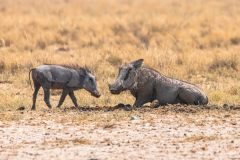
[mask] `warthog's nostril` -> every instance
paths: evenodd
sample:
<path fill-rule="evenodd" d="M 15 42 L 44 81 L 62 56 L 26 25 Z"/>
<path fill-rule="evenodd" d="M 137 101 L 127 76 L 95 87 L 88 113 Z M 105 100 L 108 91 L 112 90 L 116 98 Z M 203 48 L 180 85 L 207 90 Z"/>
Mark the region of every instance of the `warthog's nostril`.
<path fill-rule="evenodd" d="M 96 90 L 91 93 L 91 94 L 96 97 L 98 98 L 102 95 Z"/>
<path fill-rule="evenodd" d="M 114 88 L 109 88 L 110 92 L 113 92 L 117 90 Z"/>
<path fill-rule="evenodd" d="M 109 87 L 109 91 L 113 94 L 119 94 L 121 91 L 121 89 L 115 85 L 110 85 Z"/>

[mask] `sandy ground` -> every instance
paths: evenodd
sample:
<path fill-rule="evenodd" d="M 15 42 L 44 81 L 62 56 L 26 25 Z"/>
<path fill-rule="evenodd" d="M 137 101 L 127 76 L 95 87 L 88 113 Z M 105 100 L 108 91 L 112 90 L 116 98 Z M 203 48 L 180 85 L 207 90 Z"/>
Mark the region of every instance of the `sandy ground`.
<path fill-rule="evenodd" d="M 38 112 L 22 111 L 23 118 L 18 121 L 0 121 L 0 159 L 73 159 L 240 159 L 240 110 L 209 109 L 187 110 L 186 112 L 186 107 L 176 110 L 173 108 L 164 107 L 160 109 L 142 109 L 133 112 L 121 120 L 114 120 L 108 123 L 89 121 L 83 123 L 79 123 L 67 121 L 63 122 L 58 121 L 64 114 L 36 111 Z M 89 116 L 93 116 L 97 114 L 101 116 L 108 116 L 113 113 L 105 112 L 92 111 Z"/>

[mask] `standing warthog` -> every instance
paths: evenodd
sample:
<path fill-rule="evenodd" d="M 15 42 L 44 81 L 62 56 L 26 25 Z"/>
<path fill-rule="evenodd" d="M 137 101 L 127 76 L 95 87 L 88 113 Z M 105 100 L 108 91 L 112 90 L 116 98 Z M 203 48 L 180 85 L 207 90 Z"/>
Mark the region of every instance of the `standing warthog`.
<path fill-rule="evenodd" d="M 154 70 L 146 67 L 142 67 L 143 59 L 140 59 L 133 62 L 121 66 L 116 80 L 114 84 L 109 85 L 109 89 L 112 94 L 118 94 L 123 91 L 130 90 L 131 94 L 136 98 L 136 100 L 133 106 L 140 107 L 144 104 L 150 102 L 157 101 L 156 107 L 167 104 L 174 104 L 178 103 L 185 104 L 202 105 L 208 103 L 208 99 L 206 95 L 197 87 L 189 83 L 175 79 L 170 78 L 165 76 Z"/>
<path fill-rule="evenodd" d="M 55 65 L 41 65 L 37 67 L 30 70 L 29 75 L 29 81 L 30 79 L 30 75 L 32 71 L 32 78 L 34 86 L 34 88 L 32 110 L 36 109 L 35 103 L 36 105 L 36 100 L 39 89 L 42 87 L 44 91 L 44 100 L 46 104 L 49 108 L 52 108 L 49 100 L 50 96 L 50 89 L 62 89 L 63 91 L 58 104 L 57 107 L 60 107 L 63 103 L 67 95 L 69 95 L 76 108 L 78 107 L 77 100 L 74 94 L 74 90 L 82 89 L 83 88 L 90 92 L 93 96 L 98 97 L 100 97 L 100 94 L 97 89 L 96 79 L 95 78 L 87 68 L 77 67 L 79 66 Z"/>

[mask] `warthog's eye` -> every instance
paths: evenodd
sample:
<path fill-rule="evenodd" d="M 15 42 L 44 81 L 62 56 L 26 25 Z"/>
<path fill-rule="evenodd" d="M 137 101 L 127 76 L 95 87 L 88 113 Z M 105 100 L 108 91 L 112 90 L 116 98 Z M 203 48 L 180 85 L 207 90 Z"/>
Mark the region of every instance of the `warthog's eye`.
<path fill-rule="evenodd" d="M 125 76 L 124 80 L 127 80 L 132 69 L 130 68 L 127 72 L 126 76 Z"/>
<path fill-rule="evenodd" d="M 91 78 L 89 78 L 90 83 L 93 83 L 93 79 Z"/>

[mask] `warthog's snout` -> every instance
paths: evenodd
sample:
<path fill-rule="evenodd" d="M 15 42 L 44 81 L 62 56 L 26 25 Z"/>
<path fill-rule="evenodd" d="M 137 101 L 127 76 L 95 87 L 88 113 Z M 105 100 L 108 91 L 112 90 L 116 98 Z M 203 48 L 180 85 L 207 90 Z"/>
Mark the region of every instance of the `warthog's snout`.
<path fill-rule="evenodd" d="M 91 93 L 94 97 L 99 98 L 101 95 L 98 90 L 96 90 Z"/>
<path fill-rule="evenodd" d="M 113 85 L 109 84 L 109 89 L 112 94 L 119 94 L 121 92 L 121 88 L 117 85 L 113 84 L 111 84 Z"/>

